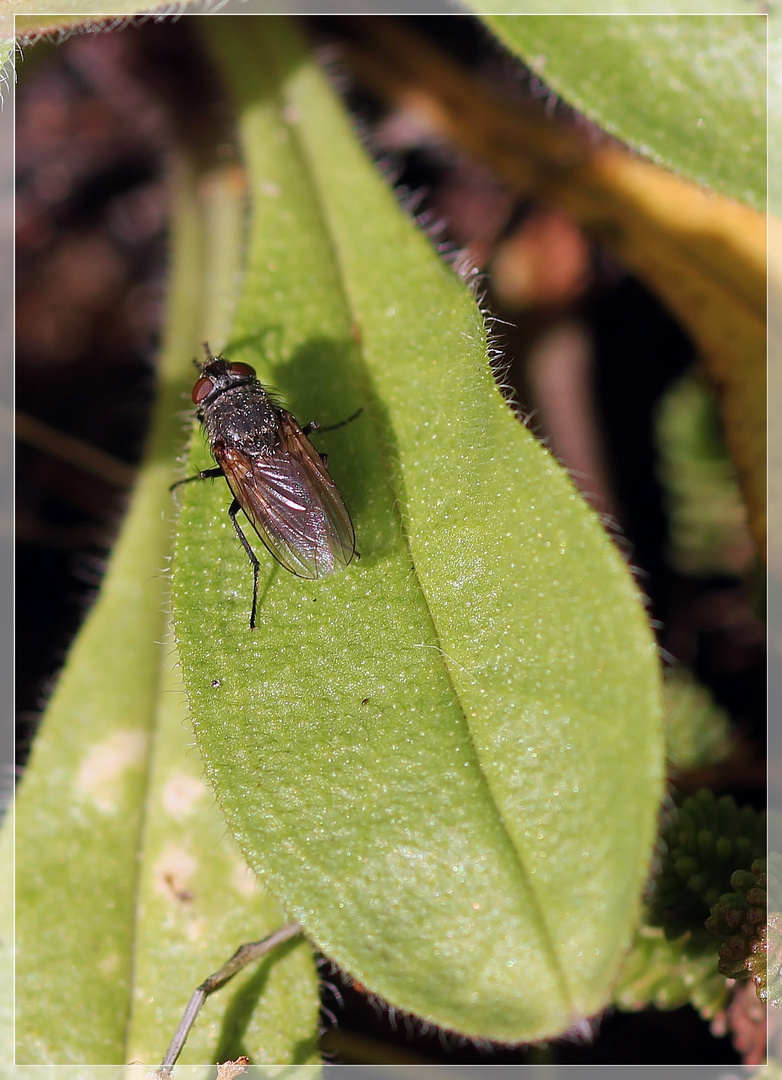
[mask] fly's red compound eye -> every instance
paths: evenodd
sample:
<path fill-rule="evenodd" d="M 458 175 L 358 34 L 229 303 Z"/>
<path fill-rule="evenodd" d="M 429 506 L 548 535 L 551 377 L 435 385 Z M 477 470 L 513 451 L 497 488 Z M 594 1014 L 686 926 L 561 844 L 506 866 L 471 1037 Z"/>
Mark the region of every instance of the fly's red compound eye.
<path fill-rule="evenodd" d="M 247 364 L 239 362 L 231 363 L 230 368 L 231 373 L 242 376 L 256 377 L 256 370 L 251 366 Z"/>
<path fill-rule="evenodd" d="M 192 391 L 192 401 L 198 406 L 213 389 L 214 385 L 211 379 L 207 377 L 203 377 L 198 379 Z"/>

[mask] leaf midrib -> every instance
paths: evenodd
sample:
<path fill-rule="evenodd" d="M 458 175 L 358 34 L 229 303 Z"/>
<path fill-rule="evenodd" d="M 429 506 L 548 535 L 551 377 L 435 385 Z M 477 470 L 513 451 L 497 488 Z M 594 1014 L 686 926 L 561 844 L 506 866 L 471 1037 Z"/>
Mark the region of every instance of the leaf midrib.
<path fill-rule="evenodd" d="M 422 596 L 432 634 L 441 657 L 445 673 L 460 711 L 481 779 L 520 876 L 524 881 L 533 900 L 535 918 L 538 923 L 545 950 L 555 971 L 563 999 L 572 1013 L 575 1007 L 560 959 L 555 947 L 550 928 L 544 914 L 545 909 L 533 884 L 533 879 L 512 839 L 512 835 L 483 764 L 465 708 L 444 649 L 427 591 L 417 569 L 410 537 L 404 523 L 402 507 L 406 505 L 403 488 L 386 455 L 382 455 L 388 485 L 394 494 L 393 506 L 415 578 Z M 344 309 L 350 318 L 357 314 L 352 303 L 337 235 L 330 225 L 328 211 L 323 199 L 321 186 L 316 182 L 317 172 L 297 127 L 284 119 L 286 102 L 284 94 L 276 98 L 281 106 L 279 115 L 289 134 L 296 153 L 302 162 L 302 166 L 323 226 L 323 231 L 330 249 Z M 372 385 L 362 347 L 359 351 L 364 392 L 365 408 L 374 413 L 372 392 L 366 388 Z M 375 416 L 375 427 L 381 427 L 381 421 Z M 403 468 L 400 458 L 399 469 Z"/>

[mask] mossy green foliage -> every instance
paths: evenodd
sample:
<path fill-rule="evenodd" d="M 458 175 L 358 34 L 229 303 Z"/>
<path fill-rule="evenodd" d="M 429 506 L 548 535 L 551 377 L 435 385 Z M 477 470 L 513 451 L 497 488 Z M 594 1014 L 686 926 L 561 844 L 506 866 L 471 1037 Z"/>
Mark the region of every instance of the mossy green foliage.
<path fill-rule="evenodd" d="M 230 495 L 222 481 L 184 488 L 174 581 L 176 632 L 198 739 L 220 802 L 247 856 L 319 948 L 392 1004 L 471 1035 L 516 1040 L 555 1034 L 602 1007 L 637 920 L 662 787 L 663 761 L 659 673 L 654 642 L 628 569 L 564 472 L 515 418 L 492 379 L 481 315 L 468 290 L 403 214 L 353 136 L 338 105 L 284 22 L 215 17 L 200 24 L 236 96 L 253 206 L 248 261 L 234 328 L 228 340 L 211 342 L 232 359 L 252 363 L 300 420 L 338 421 L 363 405 L 359 420 L 317 440 L 354 516 L 361 559 L 322 583 L 299 580 L 263 557 L 257 631 L 248 630 L 252 574 L 226 514 Z M 201 434 L 197 434 L 190 468 L 210 464 Z"/>
<path fill-rule="evenodd" d="M 754 860 L 763 856 L 766 842 L 766 816 L 750 807 L 738 807 L 731 796 L 717 797 L 710 789 L 701 789 L 697 794 L 684 800 L 680 807 L 673 808 L 663 824 L 661 835 L 661 867 L 654 884 L 648 920 L 655 925 L 662 926 L 669 937 L 679 937 L 683 931 L 701 932 L 712 906 L 729 887 L 732 873 L 738 869 L 750 869 Z"/>
<path fill-rule="evenodd" d="M 712 906 L 710 915 L 706 922 L 706 929 L 722 939 L 719 950 L 719 971 L 727 977 L 741 980 L 752 978 L 761 1000 L 766 1000 L 768 993 L 768 983 L 766 967 L 767 917 L 766 859 L 754 860 L 750 870 L 737 870 L 731 876 L 730 883 L 733 891 L 725 894 Z"/>
<path fill-rule="evenodd" d="M 704 906 L 694 913 L 692 927 L 682 932 L 683 919 L 668 919 L 664 927 L 645 924 L 640 929 L 624 963 L 614 990 L 614 1003 L 626 1011 L 636 1011 L 650 1006 L 668 1010 L 690 1003 L 706 1019 L 712 1019 L 727 1006 L 730 996 L 729 980 L 753 979 L 759 999 L 766 1001 L 779 993 L 780 919 L 770 917 L 767 938 L 766 917 L 767 905 L 765 859 L 753 861 L 751 870 L 737 870 L 729 878 L 734 892 L 723 894 L 711 908 L 711 913 L 702 926 L 696 921 Z M 744 819 L 743 833 L 754 831 L 746 826 L 750 816 L 736 811 L 734 819 Z M 681 870 L 680 849 L 672 849 L 668 855 Z M 710 797 L 700 796 L 701 803 L 714 805 L 717 801 Z M 657 914 L 654 905 L 648 918 L 655 919 Z M 687 811 L 691 820 L 695 813 L 691 805 Z M 711 846 L 701 842 L 702 851 Z M 743 849 L 739 841 L 733 850 Z M 686 884 L 691 885 L 694 879 L 692 874 Z M 755 814 L 752 820 L 757 822 L 761 816 Z M 723 808 L 723 827 L 727 815 Z"/>
<path fill-rule="evenodd" d="M 622 967 L 613 992 L 613 1003 L 626 1012 L 652 1007 L 668 1011 L 690 1003 L 706 1019 L 711 1019 L 726 1006 L 729 999 L 729 989 L 725 979 L 718 969 L 718 959 L 714 941 L 705 936 L 686 933 L 675 939 L 668 939 L 661 928 L 644 925 L 640 929 Z"/>

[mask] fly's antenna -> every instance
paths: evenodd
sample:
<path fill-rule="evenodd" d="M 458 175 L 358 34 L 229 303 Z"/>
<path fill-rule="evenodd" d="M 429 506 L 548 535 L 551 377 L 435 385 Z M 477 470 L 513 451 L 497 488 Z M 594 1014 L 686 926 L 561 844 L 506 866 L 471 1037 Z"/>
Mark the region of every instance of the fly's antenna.
<path fill-rule="evenodd" d="M 206 355 L 206 363 L 217 358 L 212 355 L 208 342 L 202 342 L 202 347 Z M 204 367 L 204 363 L 200 362 L 197 358 L 193 357 L 191 362 L 197 371 L 201 372 Z"/>

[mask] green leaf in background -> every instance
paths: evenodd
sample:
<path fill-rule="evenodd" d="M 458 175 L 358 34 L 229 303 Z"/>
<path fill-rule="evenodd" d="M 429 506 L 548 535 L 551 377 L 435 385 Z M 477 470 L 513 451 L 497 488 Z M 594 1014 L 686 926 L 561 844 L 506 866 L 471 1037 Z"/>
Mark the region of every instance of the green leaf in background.
<path fill-rule="evenodd" d="M 247 270 L 230 340 L 211 343 L 232 359 L 251 363 L 301 421 L 335 422 L 364 404 L 359 420 L 317 440 L 354 516 L 361 559 L 341 574 L 318 583 L 299 580 L 263 558 L 257 631 L 248 630 L 252 574 L 226 514 L 230 493 L 221 481 L 185 487 L 174 575 L 176 633 L 197 736 L 223 810 L 252 864 L 319 948 L 390 1003 L 471 1035 L 518 1041 L 556 1034 L 602 1007 L 638 919 L 639 895 L 646 877 L 664 771 L 656 646 L 627 568 L 573 484 L 502 401 L 487 361 L 484 324 L 472 296 L 404 215 L 355 140 L 343 112 L 284 21 L 217 16 L 199 23 L 234 91 L 253 204 Z M 210 463 L 198 433 L 190 469 Z"/>
<path fill-rule="evenodd" d="M 706 186 L 764 211 L 766 204 L 766 18 L 751 14 L 690 14 L 522 15 L 498 13 L 498 5 L 476 0 L 470 4 L 508 48 L 521 57 L 542 80 L 573 107 L 647 157 Z"/>
<path fill-rule="evenodd" d="M 241 202 L 231 168 L 199 177 L 181 161 L 173 171 L 174 229 L 167 337 L 159 373 L 159 394 L 152 436 L 133 499 L 96 602 L 72 649 L 44 717 L 19 792 L 16 822 L 16 1062 L 28 1064 L 123 1064 L 132 1059 L 160 1062 L 192 990 L 247 938 L 261 938 L 285 919 L 275 901 L 255 886 L 202 779 L 203 770 L 186 727 L 186 705 L 166 624 L 167 592 L 166 559 L 170 548 L 174 458 L 181 441 L 180 413 L 195 343 L 207 332 L 222 332 L 241 245 Z M 183 1060 L 211 1062 L 240 1045 L 254 1061 L 299 1063 L 314 1060 L 319 1005 L 312 951 L 301 940 L 233 982 L 228 990 L 210 1001 Z M 225 271 L 222 282 L 211 277 L 215 266 Z"/>
<path fill-rule="evenodd" d="M 670 767 L 678 773 L 725 761 L 736 751 L 737 741 L 731 730 L 729 714 L 718 705 L 707 688 L 697 681 L 692 673 L 684 667 L 675 667 L 666 671 L 664 690 L 667 756 Z"/>
<path fill-rule="evenodd" d="M 669 536 L 666 554 L 669 563 L 677 572 L 693 576 L 715 574 L 743 574 L 752 562 L 753 550 L 747 527 L 747 515 L 741 497 L 734 466 L 729 456 L 720 420 L 716 395 L 701 374 L 687 372 L 666 390 L 656 409 L 655 426 L 658 460 L 657 473 L 662 486 L 669 523 Z"/>

